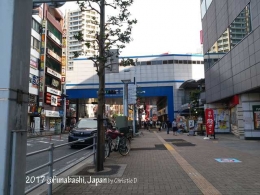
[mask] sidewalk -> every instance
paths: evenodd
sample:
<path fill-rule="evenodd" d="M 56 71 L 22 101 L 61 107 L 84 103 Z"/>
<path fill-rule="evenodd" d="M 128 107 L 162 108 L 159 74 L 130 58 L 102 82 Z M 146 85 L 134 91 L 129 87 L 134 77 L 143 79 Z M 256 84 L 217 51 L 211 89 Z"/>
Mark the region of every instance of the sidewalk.
<path fill-rule="evenodd" d="M 89 168 L 92 165 L 87 165 L 70 176 L 83 176 L 87 182 L 92 178 L 101 178 L 105 182 L 104 178 L 108 178 L 114 183 L 103 183 L 95 185 L 96 183 L 64 184 L 53 191 L 53 195 L 70 194 L 141 194 L 152 194 L 195 195 L 204 194 L 208 195 L 212 194 L 235 195 L 241 194 L 253 195 L 260 194 L 260 141 L 239 140 L 234 135 L 216 135 L 216 139 L 205 140 L 203 136 L 188 136 L 185 134 L 173 136 L 171 131 L 169 135 L 165 131 L 159 132 L 155 130 L 150 132 L 142 129 L 144 136 L 135 137 L 131 144 L 132 148 L 128 156 L 122 156 L 117 152 L 113 152 L 109 158 L 105 163 L 105 170 L 96 174 Z M 223 161 L 227 161 L 227 158 L 234 158 L 242 162 L 220 162 L 214 160 L 221 157 Z"/>

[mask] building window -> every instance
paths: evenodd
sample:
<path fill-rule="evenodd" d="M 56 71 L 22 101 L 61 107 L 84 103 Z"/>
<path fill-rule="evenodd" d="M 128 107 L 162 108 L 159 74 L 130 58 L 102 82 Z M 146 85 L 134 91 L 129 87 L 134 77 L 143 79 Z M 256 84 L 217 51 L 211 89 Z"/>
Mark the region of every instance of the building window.
<path fill-rule="evenodd" d="M 190 64 L 193 62 L 190 60 L 187 61 L 189 65 Z"/>
<path fill-rule="evenodd" d="M 173 60 L 168 60 L 168 64 L 173 64 Z"/>
<path fill-rule="evenodd" d="M 147 61 L 147 65 L 151 65 L 151 61 Z"/>
<path fill-rule="evenodd" d="M 174 64 L 179 64 L 179 61 L 178 60 L 174 60 Z"/>
<path fill-rule="evenodd" d="M 164 59 L 163 64 L 168 64 L 168 62 L 169 61 L 165 60 Z"/>
<path fill-rule="evenodd" d="M 32 19 L 32 28 L 38 33 L 40 33 L 40 25 L 41 27 L 40 23 L 39 23 L 34 19 Z"/>
<path fill-rule="evenodd" d="M 35 38 L 36 37 L 31 36 L 31 47 L 38 51 L 39 53 L 40 51 L 40 41 Z"/>

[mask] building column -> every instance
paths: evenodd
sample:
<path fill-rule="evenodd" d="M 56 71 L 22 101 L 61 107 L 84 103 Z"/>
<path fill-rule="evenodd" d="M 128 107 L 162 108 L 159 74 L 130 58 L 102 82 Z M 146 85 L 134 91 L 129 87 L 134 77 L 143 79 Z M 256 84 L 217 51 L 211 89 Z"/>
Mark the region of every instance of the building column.
<path fill-rule="evenodd" d="M 30 55 L 31 29 L 32 5 L 32 1 L 16 0 L 0 0 L 0 19 L 2 17 L 0 31 L 0 58 L 1 66 L 0 89 L 0 106 L 1 110 L 0 115 L 1 128 L 0 157 L 0 194 L 7 195 L 12 194 L 20 195 L 24 194 L 25 185 L 26 151 L 27 132 L 24 132 L 27 128 L 28 96 L 28 92 Z"/>

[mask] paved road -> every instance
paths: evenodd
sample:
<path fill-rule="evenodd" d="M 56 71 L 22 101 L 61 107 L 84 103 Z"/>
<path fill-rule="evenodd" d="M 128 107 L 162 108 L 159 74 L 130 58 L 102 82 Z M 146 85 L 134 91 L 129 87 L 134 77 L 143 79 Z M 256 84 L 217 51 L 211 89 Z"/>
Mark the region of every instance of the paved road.
<path fill-rule="evenodd" d="M 35 151 L 44 149 L 49 147 L 50 143 L 54 143 L 54 147 L 55 146 L 62 144 L 67 143 L 67 135 L 60 135 L 62 136 L 57 135 L 57 136 L 48 137 L 44 137 L 32 138 L 27 140 L 27 153 L 30 153 Z M 66 168 L 66 167 L 71 166 L 81 159 L 85 157 L 90 153 L 92 152 L 92 149 L 87 149 L 58 162 L 54 164 L 53 171 L 54 169 L 54 174 L 56 174 L 60 172 Z M 26 158 L 26 171 L 28 171 L 41 165 L 44 164 L 48 163 L 48 160 L 49 156 L 48 152 L 38 154 Z M 27 176 L 26 177 L 26 189 L 28 189 L 33 186 L 37 184 L 42 182 L 42 179 L 48 176 L 48 172 L 49 168 L 47 167 L 32 173 Z M 76 152 L 81 148 L 72 149 L 68 146 L 64 146 L 54 150 L 54 160 L 57 159 L 74 152 Z"/>

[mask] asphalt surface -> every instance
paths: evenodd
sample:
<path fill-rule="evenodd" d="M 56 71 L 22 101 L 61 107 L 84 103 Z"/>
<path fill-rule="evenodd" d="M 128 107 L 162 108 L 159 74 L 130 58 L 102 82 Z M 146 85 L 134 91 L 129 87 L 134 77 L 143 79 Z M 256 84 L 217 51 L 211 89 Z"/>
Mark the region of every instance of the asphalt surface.
<path fill-rule="evenodd" d="M 62 144 L 68 143 L 68 135 L 64 135 L 57 135 L 42 137 L 31 138 L 27 140 L 27 154 L 36 151 L 45 149 L 49 147 L 52 142 L 54 147 Z M 55 163 L 53 167 L 54 175 L 59 173 L 66 168 L 73 166 L 77 162 L 84 158 L 93 151 L 91 149 L 86 149 L 82 151 Z M 48 177 L 49 167 L 45 167 L 26 176 L 26 190 L 42 182 Z M 48 163 L 49 159 L 49 152 L 43 152 L 26 158 L 26 171 L 28 171 L 47 163 Z M 79 147 L 71 149 L 69 145 L 68 145 L 54 149 L 54 160 L 60 158 L 64 156 L 78 151 L 84 147 Z"/>

